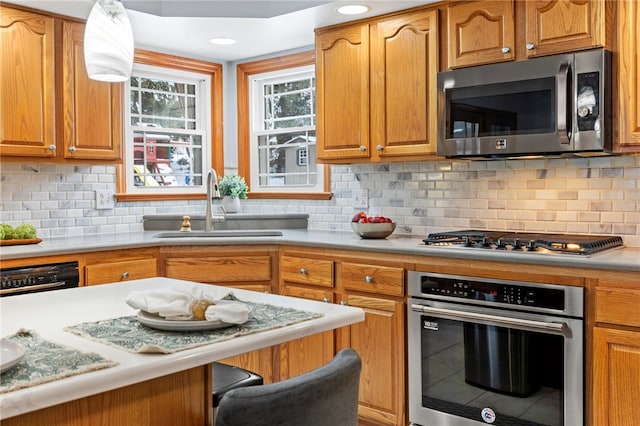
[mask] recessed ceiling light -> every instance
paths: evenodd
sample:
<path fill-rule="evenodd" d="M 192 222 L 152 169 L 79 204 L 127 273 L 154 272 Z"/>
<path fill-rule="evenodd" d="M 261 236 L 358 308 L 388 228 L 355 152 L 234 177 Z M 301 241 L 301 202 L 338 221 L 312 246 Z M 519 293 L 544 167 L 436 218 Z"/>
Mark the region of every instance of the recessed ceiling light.
<path fill-rule="evenodd" d="M 215 37 L 210 40 L 212 44 L 223 45 L 231 45 L 236 43 L 236 40 L 233 39 L 228 37 Z"/>
<path fill-rule="evenodd" d="M 337 8 L 337 12 L 342 14 L 349 15 L 353 15 L 365 13 L 370 10 L 369 6 L 364 5 L 360 4 L 354 4 L 350 5 L 345 5 Z"/>

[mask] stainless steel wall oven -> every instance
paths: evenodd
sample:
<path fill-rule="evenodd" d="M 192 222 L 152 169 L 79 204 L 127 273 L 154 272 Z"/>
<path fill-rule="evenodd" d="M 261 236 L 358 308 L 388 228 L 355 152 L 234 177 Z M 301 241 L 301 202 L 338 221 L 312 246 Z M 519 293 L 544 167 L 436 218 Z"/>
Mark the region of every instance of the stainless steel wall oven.
<path fill-rule="evenodd" d="M 576 287 L 417 272 L 409 272 L 408 329 L 409 393 L 409 419 L 412 424 L 424 426 L 466 426 L 484 424 L 519 426 L 559 425 L 574 426 L 583 424 L 584 327 L 584 311 L 583 288 Z"/>

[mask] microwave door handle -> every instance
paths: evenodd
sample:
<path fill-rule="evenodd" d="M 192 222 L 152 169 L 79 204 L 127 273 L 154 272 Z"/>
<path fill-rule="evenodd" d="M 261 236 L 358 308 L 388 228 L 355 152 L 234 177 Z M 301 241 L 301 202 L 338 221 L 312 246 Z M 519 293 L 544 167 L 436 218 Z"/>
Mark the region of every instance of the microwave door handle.
<path fill-rule="evenodd" d="M 570 135 L 568 129 L 568 105 L 570 101 L 570 97 L 568 95 L 568 82 L 570 67 L 569 62 L 563 62 L 560 66 L 559 70 L 556 76 L 557 90 L 556 96 L 557 102 L 557 130 L 561 144 L 570 144 Z"/>
<path fill-rule="evenodd" d="M 475 321 L 490 325 L 494 325 L 550 334 L 565 335 L 566 323 L 546 322 L 531 320 L 504 317 L 493 315 L 447 309 L 439 308 L 416 304 L 411 304 L 411 310 L 425 314 L 432 314 L 447 319 L 467 321 Z"/>

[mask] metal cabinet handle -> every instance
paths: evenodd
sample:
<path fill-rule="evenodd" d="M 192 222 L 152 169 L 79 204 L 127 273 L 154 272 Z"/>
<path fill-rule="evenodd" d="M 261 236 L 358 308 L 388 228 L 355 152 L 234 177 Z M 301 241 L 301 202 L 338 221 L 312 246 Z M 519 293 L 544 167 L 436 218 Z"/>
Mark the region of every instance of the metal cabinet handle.
<path fill-rule="evenodd" d="M 359 148 L 360 151 L 363 152 L 367 150 L 367 149 L 366 147 L 361 145 Z"/>
<path fill-rule="evenodd" d="M 75 153 L 77 150 L 78 149 L 74 146 L 71 146 L 70 145 L 69 150 L 71 153 Z"/>
<path fill-rule="evenodd" d="M 343 306 L 346 306 L 347 304 L 347 302 L 345 301 L 341 301 L 339 304 Z"/>
<path fill-rule="evenodd" d="M 506 47 L 502 47 L 501 52 L 501 53 L 506 54 L 510 52 L 511 50 L 510 48 L 505 46 Z"/>
<path fill-rule="evenodd" d="M 302 275 L 306 275 L 308 271 L 304 268 L 301 268 L 299 272 Z"/>
<path fill-rule="evenodd" d="M 385 147 L 381 145 L 377 145 L 376 149 L 379 151 L 382 151 L 384 148 Z"/>
<path fill-rule="evenodd" d="M 121 277 L 124 279 L 128 279 L 129 277 L 129 273 L 125 271 L 125 273 L 124 271 L 121 275 Z"/>
<path fill-rule="evenodd" d="M 323 298 L 322 302 L 327 303 L 331 302 L 330 301 L 329 298 L 325 298 L 327 297 Z"/>
<path fill-rule="evenodd" d="M 526 45 L 526 49 L 529 50 L 533 50 L 535 46 L 533 43 L 527 43 Z"/>
<path fill-rule="evenodd" d="M 364 279 L 366 283 L 372 283 L 374 282 L 374 278 L 371 276 L 367 276 L 369 275 L 365 276 L 365 279 Z"/>
<path fill-rule="evenodd" d="M 49 145 L 48 149 L 51 151 L 56 151 L 56 145 L 52 144 L 50 145 Z"/>

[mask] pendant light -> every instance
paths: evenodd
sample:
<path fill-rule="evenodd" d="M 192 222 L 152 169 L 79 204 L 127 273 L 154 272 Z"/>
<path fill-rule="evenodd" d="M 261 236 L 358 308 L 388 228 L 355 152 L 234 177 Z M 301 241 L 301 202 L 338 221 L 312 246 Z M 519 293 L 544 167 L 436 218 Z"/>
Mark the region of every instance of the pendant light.
<path fill-rule="evenodd" d="M 84 38 L 84 53 L 86 69 L 90 79 L 109 82 L 122 82 L 130 78 L 133 63 L 134 45 L 131 25 L 123 4 L 117 0 L 97 0 L 92 9 L 86 24 Z"/>

